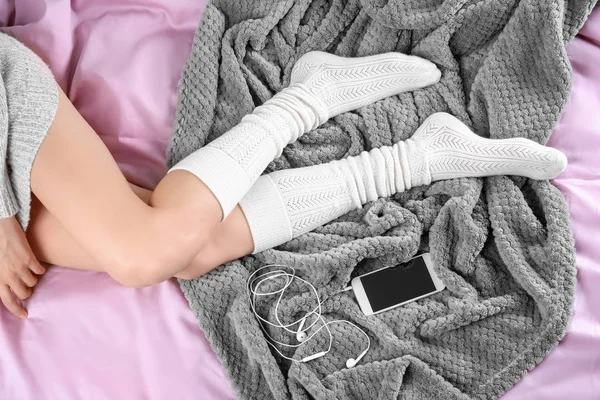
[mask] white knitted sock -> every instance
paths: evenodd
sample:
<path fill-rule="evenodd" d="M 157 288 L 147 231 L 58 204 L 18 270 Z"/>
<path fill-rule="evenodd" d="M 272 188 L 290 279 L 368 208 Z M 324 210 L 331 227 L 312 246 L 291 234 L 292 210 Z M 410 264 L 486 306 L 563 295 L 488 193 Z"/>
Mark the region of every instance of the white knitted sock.
<path fill-rule="evenodd" d="M 317 127 L 331 117 L 398 93 L 423 87 L 437 82 L 441 74 L 434 64 L 426 60 L 397 53 L 391 53 L 359 58 L 344 58 L 321 52 L 311 52 L 301 57 L 294 67 L 291 78 L 291 85 L 254 110 L 252 114 L 245 116 L 239 124 L 214 141 L 186 157 L 169 171 L 181 169 L 191 172 L 203 181 L 210 189 L 218 200 L 226 217 L 273 159 L 280 156 L 285 146 L 297 140 L 299 136 Z"/>
<path fill-rule="evenodd" d="M 456 118 L 446 113 L 437 113 L 428 118 L 409 140 L 362 153 L 358 156 L 311 167 L 284 170 L 261 176 L 240 203 L 250 226 L 255 246 L 255 253 L 277 246 L 381 197 L 387 197 L 415 186 L 429 184 L 433 181 L 463 177 L 479 177 L 497 175 L 520 175 L 536 179 L 551 179 L 566 167 L 566 158 L 560 151 L 540 145 L 524 138 L 493 140 L 478 136 Z"/>

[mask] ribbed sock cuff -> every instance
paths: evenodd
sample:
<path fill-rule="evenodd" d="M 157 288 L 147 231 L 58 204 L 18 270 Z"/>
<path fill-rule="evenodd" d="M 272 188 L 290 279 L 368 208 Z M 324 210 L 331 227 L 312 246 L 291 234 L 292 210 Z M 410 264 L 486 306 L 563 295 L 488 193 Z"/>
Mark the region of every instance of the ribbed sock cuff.
<path fill-rule="evenodd" d="M 206 184 L 220 203 L 223 213 L 223 220 L 227 217 L 250 188 L 251 182 L 246 173 L 237 162 L 224 152 L 214 147 L 207 146 L 198 150 L 182 160 L 170 169 L 169 172 L 176 170 L 186 170 L 196 176 Z"/>
<path fill-rule="evenodd" d="M 276 185 L 268 175 L 262 175 L 239 203 L 244 213 L 250 228 L 255 246 L 253 254 L 255 254 L 282 244 L 292 239 L 292 226 L 284 203 L 280 193 Z"/>

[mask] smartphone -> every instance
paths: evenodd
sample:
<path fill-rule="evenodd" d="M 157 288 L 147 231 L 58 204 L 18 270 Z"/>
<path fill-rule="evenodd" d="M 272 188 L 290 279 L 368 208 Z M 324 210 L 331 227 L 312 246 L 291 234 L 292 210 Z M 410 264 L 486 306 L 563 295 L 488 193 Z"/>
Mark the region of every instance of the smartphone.
<path fill-rule="evenodd" d="M 435 273 L 429 252 L 411 259 L 404 267 L 386 267 L 355 278 L 350 282 L 360 307 L 364 314 L 368 316 L 380 313 L 439 292 L 446 287 Z"/>

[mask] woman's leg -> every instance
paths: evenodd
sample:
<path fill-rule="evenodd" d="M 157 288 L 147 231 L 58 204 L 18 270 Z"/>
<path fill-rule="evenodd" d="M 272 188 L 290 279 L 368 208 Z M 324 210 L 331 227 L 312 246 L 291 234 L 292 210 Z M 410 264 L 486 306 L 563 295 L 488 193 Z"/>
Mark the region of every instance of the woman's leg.
<path fill-rule="evenodd" d="M 297 140 L 299 136 L 317 127 L 336 115 L 362 107 L 389 96 L 403 92 L 415 90 L 438 82 L 441 73 L 433 63 L 418 57 L 395 53 L 389 53 L 357 58 L 345 58 L 322 52 L 310 52 L 300 58 L 292 70 L 290 85 L 243 118 L 238 125 L 225 134 L 191 154 L 174 166 L 172 170 L 185 170 L 195 175 L 209 187 L 221 205 L 224 218 L 235 207 L 272 160 L 281 155 L 285 146 Z"/>
<path fill-rule="evenodd" d="M 354 59 L 346 59 L 322 53 L 310 53 L 303 57 L 292 75 L 293 86 L 279 93 L 210 145 L 190 155 L 159 183 L 148 204 L 141 201 L 131 190 L 105 146 L 61 91 L 57 114 L 34 162 L 31 177 L 32 192 L 88 254 L 94 258 L 116 280 L 129 286 L 143 286 L 166 280 L 188 266 L 206 244 L 211 232 L 238 202 L 268 164 L 289 143 L 334 115 L 403 91 L 412 90 L 437 82 L 441 74 L 432 63 L 418 58 L 394 53 Z M 387 73 L 380 73 L 383 65 Z M 208 159 L 217 162 L 205 164 Z"/>

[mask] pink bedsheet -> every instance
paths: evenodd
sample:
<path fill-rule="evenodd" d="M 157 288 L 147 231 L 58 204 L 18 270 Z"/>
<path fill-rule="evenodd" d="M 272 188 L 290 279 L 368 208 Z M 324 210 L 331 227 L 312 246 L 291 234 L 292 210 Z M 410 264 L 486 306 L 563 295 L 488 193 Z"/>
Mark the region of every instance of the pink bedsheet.
<path fill-rule="evenodd" d="M 0 306 L 0 400 L 83 399 L 229 399 L 234 397 L 223 370 L 199 328 L 176 283 L 171 281 L 151 288 L 137 290 L 120 287 L 103 274 L 54 267 L 49 269 L 33 295 L 26 303 L 30 317 L 25 321 L 17 320 Z M 152 187 L 165 171 L 164 153 L 174 115 L 177 81 L 188 52 L 205 1 L 190 0 L 151 1 L 71 0 L 0 0 L 0 26 L 13 25 L 6 30 L 32 47 L 49 62 L 61 85 L 106 143 L 128 177 L 140 185 Z M 600 8 L 568 50 L 575 72 L 573 96 L 549 144 L 567 153 L 571 165 L 554 183 L 563 191 L 569 205 L 577 247 L 578 283 L 575 314 L 566 337 L 548 357 L 505 396 L 504 400 L 531 399 L 597 399 L 600 392 L 600 280 L 600 212 L 596 199 L 600 198 L 600 159 L 596 154 L 600 144 L 600 39 Z"/>
<path fill-rule="evenodd" d="M 221 366 L 205 339 L 175 280 L 141 290 L 120 287 L 105 274 L 51 267 L 26 304 L 30 315 L 26 321 L 19 321 L 0 306 L 0 400 L 136 399 L 235 399 Z M 176 87 L 182 66 L 189 53 L 194 32 L 201 17 L 205 1 L 187 0 L 120 1 L 18 0 L 9 7 L 5 0 L 0 0 L 0 26 L 15 25 L 6 30 L 37 51 L 51 66 L 59 82 L 85 117 L 101 136 L 128 177 L 142 186 L 153 187 L 165 173 L 165 149 L 169 138 L 176 105 Z"/>

